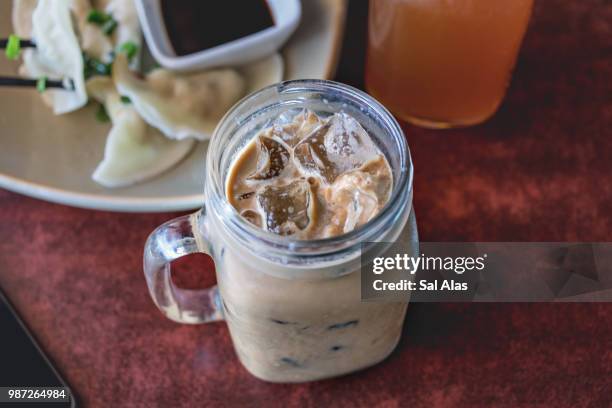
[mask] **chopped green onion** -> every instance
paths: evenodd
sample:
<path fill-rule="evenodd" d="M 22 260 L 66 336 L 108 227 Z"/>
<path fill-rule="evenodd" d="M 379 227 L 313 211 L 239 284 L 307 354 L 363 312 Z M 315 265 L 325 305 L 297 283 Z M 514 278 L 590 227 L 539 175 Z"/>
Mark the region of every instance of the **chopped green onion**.
<path fill-rule="evenodd" d="M 84 70 L 84 75 L 85 79 L 89 79 L 91 77 L 96 75 L 107 76 L 111 74 L 111 64 L 106 64 L 95 58 L 91 57 L 83 52 Z"/>
<path fill-rule="evenodd" d="M 5 52 L 6 57 L 11 60 L 16 60 L 19 56 L 21 48 L 21 42 L 20 37 L 12 33 L 8 38 L 6 47 Z"/>
<path fill-rule="evenodd" d="M 43 76 L 43 77 L 38 78 L 36 86 L 37 91 L 40 93 L 46 92 L 45 91 L 47 87 L 47 77 Z"/>
<path fill-rule="evenodd" d="M 123 96 L 123 94 L 120 98 L 121 102 L 125 104 L 129 104 L 131 103 L 131 99 L 127 96 Z"/>
<path fill-rule="evenodd" d="M 92 61 L 94 69 L 95 69 L 96 73 L 107 76 L 111 74 L 111 64 L 106 64 L 101 62 L 97 60 L 93 61 Z"/>
<path fill-rule="evenodd" d="M 103 33 L 109 36 L 112 35 L 118 24 L 111 14 L 106 13 L 102 11 L 93 9 L 95 10 L 91 10 L 87 17 L 87 21 L 93 24 L 99 25 Z"/>
<path fill-rule="evenodd" d="M 116 20 L 112 19 L 111 19 L 101 25 L 101 28 L 102 32 L 108 36 L 112 35 L 118 24 Z"/>
<path fill-rule="evenodd" d="M 110 122 L 110 118 L 104 106 L 105 105 L 100 104 L 96 113 L 96 118 L 99 122 L 104 123 Z"/>
<path fill-rule="evenodd" d="M 87 80 L 94 76 L 94 75 L 90 67 L 86 66 L 84 68 L 84 79 Z"/>
<path fill-rule="evenodd" d="M 89 13 L 87 17 L 87 21 L 94 24 L 99 25 L 101 25 L 112 19 L 112 16 L 102 11 L 97 10 L 93 9 Z"/>
<path fill-rule="evenodd" d="M 119 47 L 119 52 L 125 53 L 129 60 L 131 61 L 133 57 L 137 55 L 138 49 L 138 45 L 133 42 L 129 41 L 124 43 Z"/>

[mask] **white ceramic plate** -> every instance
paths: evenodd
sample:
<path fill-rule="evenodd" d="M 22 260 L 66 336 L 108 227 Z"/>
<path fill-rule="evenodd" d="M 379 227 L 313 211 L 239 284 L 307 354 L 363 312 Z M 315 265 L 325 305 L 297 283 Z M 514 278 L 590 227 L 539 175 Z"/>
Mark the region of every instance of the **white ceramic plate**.
<path fill-rule="evenodd" d="M 187 158 L 171 170 L 152 180 L 126 188 L 107 189 L 91 181 L 91 174 L 102 158 L 108 126 L 95 121 L 95 107 L 90 106 L 80 111 L 56 117 L 43 103 L 35 90 L 7 88 L 0 88 L 0 187 L 36 198 L 73 206 L 104 210 L 135 212 L 155 212 L 185 210 L 200 207 L 203 201 L 203 176 L 207 143 L 200 143 Z M 308 0 L 302 2 L 302 20 L 296 32 L 282 50 L 285 61 L 285 79 L 312 78 L 330 78 L 334 73 L 340 49 L 347 0 Z M 7 37 L 11 30 L 10 13 L 11 1 L 1 1 L 0 6 L 0 37 Z M 0 56 L 0 75 L 15 75 L 18 64 Z"/>

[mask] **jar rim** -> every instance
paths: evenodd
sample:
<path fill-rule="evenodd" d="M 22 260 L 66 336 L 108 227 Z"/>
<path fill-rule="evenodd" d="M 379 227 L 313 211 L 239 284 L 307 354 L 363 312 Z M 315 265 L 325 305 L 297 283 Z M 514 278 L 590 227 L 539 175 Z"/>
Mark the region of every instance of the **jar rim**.
<path fill-rule="evenodd" d="M 226 113 L 217 126 L 212 136 L 207 155 L 206 168 L 206 204 L 222 220 L 221 224 L 226 227 L 232 236 L 254 250 L 264 250 L 263 256 L 276 259 L 280 256 L 285 264 L 289 258 L 300 261 L 309 260 L 316 261 L 343 253 L 354 251 L 362 242 L 377 241 L 385 234 L 402 215 L 406 206 L 412 207 L 413 166 L 407 142 L 401 127 L 393 116 L 382 104 L 366 93 L 351 86 L 333 81 L 314 79 L 302 79 L 281 82 L 264 88 L 243 98 Z M 251 224 L 241 216 L 225 197 L 225 182 L 220 165 L 220 151 L 225 143 L 221 138 L 233 128 L 239 128 L 246 122 L 237 119 L 244 107 L 262 98 L 262 104 L 275 96 L 279 96 L 291 92 L 311 92 L 319 93 L 332 92 L 353 98 L 373 112 L 384 124 L 390 136 L 398 146 L 399 160 L 399 179 L 395 182 L 391 197 L 382 210 L 366 223 L 347 233 L 332 237 L 309 240 L 293 239 L 289 236 L 283 236 L 266 231 Z M 257 112 L 250 112 L 245 120 L 253 116 Z"/>

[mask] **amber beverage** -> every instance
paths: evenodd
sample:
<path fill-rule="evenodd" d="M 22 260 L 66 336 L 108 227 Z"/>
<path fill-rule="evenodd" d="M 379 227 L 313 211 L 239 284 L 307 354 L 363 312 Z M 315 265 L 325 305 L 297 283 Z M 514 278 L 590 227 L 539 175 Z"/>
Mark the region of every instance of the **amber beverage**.
<path fill-rule="evenodd" d="M 478 124 L 493 115 L 503 99 L 532 10 L 534 0 L 370 0 L 368 45 L 366 69 L 366 87 L 369 93 L 386 105 L 398 117 L 418 125 L 435 128 L 443 128 Z"/>

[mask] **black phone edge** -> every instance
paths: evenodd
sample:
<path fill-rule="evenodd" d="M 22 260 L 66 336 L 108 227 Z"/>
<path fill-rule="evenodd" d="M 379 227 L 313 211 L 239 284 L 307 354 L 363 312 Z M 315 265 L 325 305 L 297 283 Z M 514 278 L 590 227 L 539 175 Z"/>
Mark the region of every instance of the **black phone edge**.
<path fill-rule="evenodd" d="M 0 300 L 6 305 L 13 316 L 24 331 L 40 355 L 56 377 L 65 388 L 69 390 L 71 398 L 70 399 L 70 408 L 76 408 L 80 405 L 77 403 L 77 399 L 72 389 L 68 384 L 63 377 L 57 370 L 51 359 L 40 346 L 37 340 L 19 314 L 2 288 L 0 286 Z"/>

